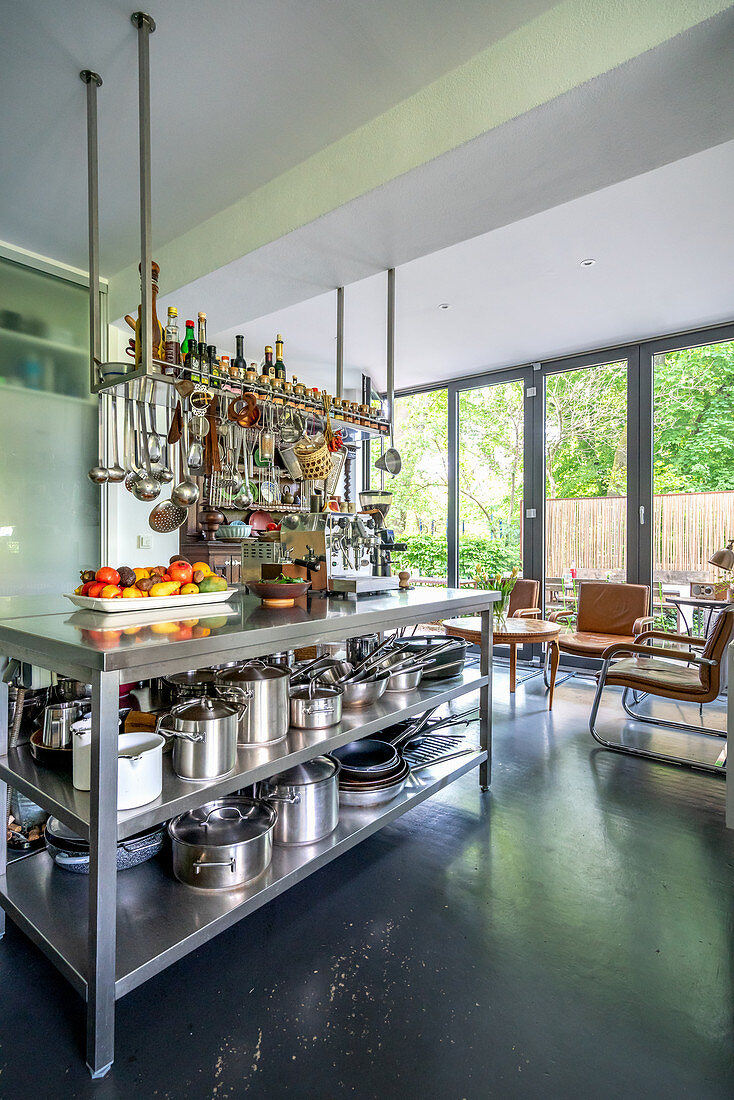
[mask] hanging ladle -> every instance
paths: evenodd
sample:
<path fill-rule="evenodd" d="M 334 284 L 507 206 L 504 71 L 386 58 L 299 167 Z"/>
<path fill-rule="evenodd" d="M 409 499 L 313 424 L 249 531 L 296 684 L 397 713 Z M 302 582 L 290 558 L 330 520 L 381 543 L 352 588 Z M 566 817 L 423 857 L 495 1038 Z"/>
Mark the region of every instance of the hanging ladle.
<path fill-rule="evenodd" d="M 117 398 L 116 394 L 111 394 L 112 406 L 112 441 L 113 463 L 108 469 L 108 481 L 115 483 L 120 483 L 125 479 L 126 471 L 119 463 L 118 436 L 118 417 Z"/>
<path fill-rule="evenodd" d="M 188 464 L 188 426 L 185 419 L 182 426 L 182 437 L 180 441 L 180 449 L 183 480 L 172 489 L 171 496 L 172 503 L 181 508 L 187 508 L 198 501 L 200 494 L 199 486 L 191 479 Z"/>
<path fill-rule="evenodd" d="M 147 430 L 145 414 L 145 406 L 143 400 L 139 399 L 137 403 L 139 419 L 139 433 L 142 450 L 143 462 L 143 471 L 133 480 L 131 488 L 134 496 L 142 502 L 151 502 L 159 496 L 161 489 L 160 482 L 153 476 L 148 445 Z"/>

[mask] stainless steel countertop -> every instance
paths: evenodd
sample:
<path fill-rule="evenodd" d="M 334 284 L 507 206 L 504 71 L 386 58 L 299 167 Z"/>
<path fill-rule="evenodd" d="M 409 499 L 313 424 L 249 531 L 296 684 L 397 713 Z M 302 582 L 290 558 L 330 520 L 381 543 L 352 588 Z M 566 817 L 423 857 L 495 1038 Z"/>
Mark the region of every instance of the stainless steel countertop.
<path fill-rule="evenodd" d="M 254 595 L 236 595 L 226 604 L 214 605 L 202 613 L 193 608 L 170 619 L 136 627 L 136 610 L 111 617 L 80 610 L 58 611 L 60 597 L 49 597 L 48 613 L 19 615 L 24 597 L 10 598 L 6 609 L 0 607 L 0 653 L 75 676 L 85 670 L 128 672 L 130 680 L 334 640 L 415 623 L 485 610 L 500 597 L 493 591 L 426 587 L 351 600 L 303 598 L 291 609 L 266 609 Z M 205 637 L 192 637 L 194 632 L 209 631 Z M 34 604 L 40 597 L 28 597 Z"/>

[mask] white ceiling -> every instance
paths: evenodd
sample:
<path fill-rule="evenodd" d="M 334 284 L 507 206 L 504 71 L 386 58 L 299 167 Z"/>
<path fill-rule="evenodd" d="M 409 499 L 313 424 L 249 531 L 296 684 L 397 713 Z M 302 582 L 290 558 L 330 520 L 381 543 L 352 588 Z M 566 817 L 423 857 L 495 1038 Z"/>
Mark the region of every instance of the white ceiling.
<path fill-rule="evenodd" d="M 734 237 L 734 205 L 731 200 L 734 175 L 734 140 L 399 266 L 396 277 L 396 388 L 402 388 L 705 325 L 734 320 L 734 271 L 731 260 Z M 289 370 L 328 383 L 334 383 L 336 296 L 333 291 L 249 322 L 244 328 L 251 359 L 281 331 L 285 337 Z M 350 379 L 363 370 L 384 383 L 386 277 L 383 271 L 345 288 L 345 361 Z M 598 261 L 591 269 L 579 266 L 585 257 Z M 439 310 L 439 303 L 450 303 L 450 310 Z"/>
<path fill-rule="evenodd" d="M 463 0 L 459 5 L 432 0 L 220 0 L 152 0 L 147 9 L 159 25 L 151 40 L 151 93 L 154 121 L 152 162 L 154 245 L 166 242 L 392 106 L 550 7 L 556 0 Z M 77 75 L 81 68 L 95 68 L 105 81 L 99 92 L 101 271 L 110 276 L 138 257 L 137 111 L 136 33 L 130 22 L 131 0 L 24 0 L 3 5 L 3 32 L 0 38 L 0 150 L 0 239 L 86 269 L 86 154 L 84 89 Z"/>

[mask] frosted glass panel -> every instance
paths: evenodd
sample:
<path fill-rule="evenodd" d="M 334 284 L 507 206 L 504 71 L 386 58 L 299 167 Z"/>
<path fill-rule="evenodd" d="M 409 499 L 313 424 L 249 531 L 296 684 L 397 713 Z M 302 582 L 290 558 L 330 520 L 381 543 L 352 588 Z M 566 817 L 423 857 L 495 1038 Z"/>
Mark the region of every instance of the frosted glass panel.
<path fill-rule="evenodd" d="M 96 403 L 88 395 L 88 299 L 86 289 L 0 259 L 0 506 L 0 595 L 66 592 L 78 583 L 79 568 L 96 564 L 99 554 L 100 490 L 88 481 L 87 470 L 97 459 Z"/>

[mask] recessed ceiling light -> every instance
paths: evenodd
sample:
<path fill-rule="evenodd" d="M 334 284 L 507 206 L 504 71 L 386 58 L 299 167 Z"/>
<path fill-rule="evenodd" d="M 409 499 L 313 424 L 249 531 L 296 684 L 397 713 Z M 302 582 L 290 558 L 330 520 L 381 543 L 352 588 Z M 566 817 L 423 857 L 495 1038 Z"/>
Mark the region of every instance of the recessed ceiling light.
<path fill-rule="evenodd" d="M 446 310 L 450 309 L 450 304 L 448 303 L 440 303 L 438 307 L 441 310 Z"/>
<path fill-rule="evenodd" d="M 587 268 L 596 265 L 596 260 L 592 258 L 587 258 L 581 261 L 580 266 Z"/>

